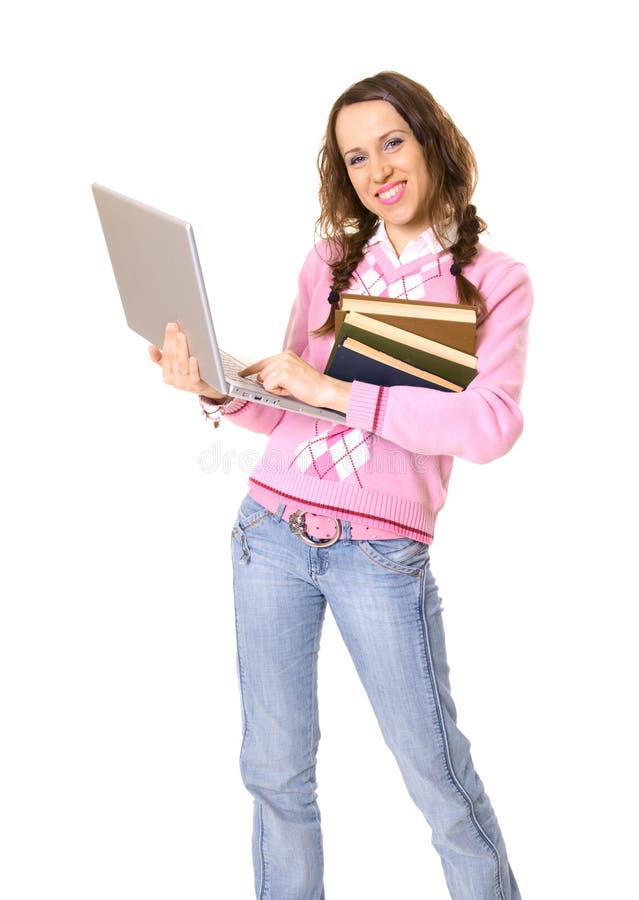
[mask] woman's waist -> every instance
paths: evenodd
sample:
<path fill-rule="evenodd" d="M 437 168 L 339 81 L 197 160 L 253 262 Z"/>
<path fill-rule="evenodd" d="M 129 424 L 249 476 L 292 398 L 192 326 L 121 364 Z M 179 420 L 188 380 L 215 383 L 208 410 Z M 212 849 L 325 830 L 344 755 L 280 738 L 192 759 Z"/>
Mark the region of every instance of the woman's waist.
<path fill-rule="evenodd" d="M 355 522 L 338 517 L 328 516 L 311 512 L 302 508 L 296 503 L 288 503 L 282 511 L 282 518 L 294 526 L 299 525 L 309 537 L 319 540 L 331 539 L 337 535 L 337 539 L 344 538 L 348 534 L 352 540 L 370 540 L 393 539 L 402 535 L 396 530 L 392 530 L 372 524 L 370 526 L 360 522 Z M 348 521 L 349 525 L 348 531 L 344 527 L 344 521 Z M 276 512 L 275 508 L 269 511 Z"/>
<path fill-rule="evenodd" d="M 276 513 L 289 523 L 293 517 L 303 518 L 304 530 L 313 537 L 322 540 L 332 537 L 338 527 L 337 521 L 349 523 L 348 533 L 353 540 L 391 539 L 404 536 L 428 543 L 432 542 L 437 509 L 415 497 L 402 497 L 395 494 L 381 494 L 347 485 L 327 483 L 309 476 L 291 479 L 269 478 L 267 473 L 254 470 L 249 480 L 249 495 L 272 513 Z"/>

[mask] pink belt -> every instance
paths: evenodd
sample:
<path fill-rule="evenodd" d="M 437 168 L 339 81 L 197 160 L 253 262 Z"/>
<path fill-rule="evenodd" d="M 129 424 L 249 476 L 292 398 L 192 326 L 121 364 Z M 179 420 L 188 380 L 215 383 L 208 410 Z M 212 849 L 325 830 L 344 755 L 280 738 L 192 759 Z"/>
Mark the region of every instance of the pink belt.
<path fill-rule="evenodd" d="M 288 504 L 283 511 L 282 517 L 291 526 L 291 531 L 303 540 L 307 537 L 318 540 L 331 541 L 329 545 L 344 537 L 341 520 L 316 514 L 301 510 L 294 504 Z M 350 530 L 350 537 L 354 540 L 372 540 L 397 538 L 401 536 L 399 532 L 372 526 L 367 526 L 360 523 L 351 523 Z M 307 543 L 315 544 L 315 541 L 306 540 Z"/>

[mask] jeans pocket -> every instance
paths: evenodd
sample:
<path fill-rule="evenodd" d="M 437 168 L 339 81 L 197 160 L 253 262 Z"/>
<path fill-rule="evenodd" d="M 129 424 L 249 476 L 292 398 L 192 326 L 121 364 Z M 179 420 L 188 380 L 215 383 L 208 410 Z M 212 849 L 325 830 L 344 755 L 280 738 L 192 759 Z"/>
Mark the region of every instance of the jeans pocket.
<path fill-rule="evenodd" d="M 247 564 L 250 560 L 250 552 L 246 537 L 246 531 L 258 524 L 260 522 L 270 517 L 271 513 L 248 494 L 244 498 L 240 506 L 231 534 L 231 544 L 232 548 L 239 542 L 241 551 L 240 564 Z"/>
<path fill-rule="evenodd" d="M 384 568 L 404 574 L 417 576 L 429 560 L 429 549 L 427 544 L 408 537 L 375 541 L 363 540 L 357 542 L 358 549 L 374 563 Z"/>
<path fill-rule="evenodd" d="M 248 493 L 241 502 L 235 524 L 234 529 L 238 527 L 244 530 L 248 529 L 263 519 L 271 515 L 269 511 L 249 495 Z"/>

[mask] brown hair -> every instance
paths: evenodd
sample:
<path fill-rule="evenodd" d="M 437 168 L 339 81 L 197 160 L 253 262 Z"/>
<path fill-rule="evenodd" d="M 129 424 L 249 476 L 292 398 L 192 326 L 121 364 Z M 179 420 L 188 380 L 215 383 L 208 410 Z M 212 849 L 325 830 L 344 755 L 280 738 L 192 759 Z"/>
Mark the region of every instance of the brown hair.
<path fill-rule="evenodd" d="M 352 185 L 336 140 L 335 127 L 338 114 L 343 107 L 363 101 L 384 100 L 390 103 L 407 123 L 422 147 L 432 186 L 427 211 L 437 240 L 444 242 L 446 229 L 453 223 L 457 224 L 457 240 L 450 249 L 460 274 L 455 277 L 459 302 L 474 304 L 480 313 L 485 312 L 485 303 L 476 287 L 461 274 L 461 268 L 470 262 L 477 252 L 478 235 L 487 227 L 470 202 L 477 180 L 477 165 L 472 149 L 446 112 L 422 85 L 396 72 L 386 71 L 355 83 L 337 99 L 330 112 L 325 135 L 317 160 L 320 177 L 318 231 L 329 241 L 334 292 L 346 291 L 352 275 L 363 255 L 364 248 L 379 223 L 378 217 L 363 206 Z M 330 332 L 334 326 L 334 303 L 325 323 L 313 333 L 317 335 Z"/>

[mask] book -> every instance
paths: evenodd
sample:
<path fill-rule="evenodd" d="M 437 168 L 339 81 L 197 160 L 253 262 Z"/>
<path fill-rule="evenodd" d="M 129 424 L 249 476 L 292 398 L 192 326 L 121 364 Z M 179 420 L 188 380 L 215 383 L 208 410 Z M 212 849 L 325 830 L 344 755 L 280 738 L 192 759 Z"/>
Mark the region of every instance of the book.
<path fill-rule="evenodd" d="M 398 300 L 387 297 L 382 297 L 341 292 L 340 296 L 341 302 L 341 308 L 359 311 L 371 302 L 379 303 L 389 307 L 388 311 L 402 309 L 405 315 L 412 315 L 435 320 L 476 323 L 476 311 L 474 306 L 467 304 L 453 303 L 451 304 L 437 301 L 415 300 Z"/>
<path fill-rule="evenodd" d="M 345 317 L 341 328 L 335 339 L 334 350 L 346 338 L 351 337 L 371 347 L 384 352 L 394 358 L 439 376 L 465 388 L 476 375 L 476 357 L 463 354 L 458 354 L 465 358 L 461 361 L 450 359 L 446 347 L 376 321 L 360 314 L 349 312 Z M 375 330 L 375 326 L 380 326 L 382 330 L 386 329 L 390 334 L 381 334 Z M 426 343 L 426 348 L 418 344 L 422 342 Z M 374 321 L 373 329 L 369 326 Z"/>
<path fill-rule="evenodd" d="M 428 387 L 443 391 L 456 392 L 462 391 L 462 387 L 438 376 L 396 359 L 383 352 L 371 347 L 347 336 L 342 342 L 334 346 L 334 350 L 325 369 L 325 374 L 341 380 L 351 382 L 357 380 L 382 386 L 392 386 L 399 385 Z"/>
<path fill-rule="evenodd" d="M 361 313 L 386 323 L 403 329 L 472 355 L 475 347 L 476 311 L 473 306 L 466 304 L 451 304 L 427 301 L 405 301 L 393 300 L 386 297 L 365 296 L 347 293 L 341 293 L 340 304 L 335 313 L 335 335 L 339 332 L 347 312 L 351 311 Z"/>
<path fill-rule="evenodd" d="M 368 315 L 348 311 L 342 320 L 373 333 L 423 350 L 434 355 L 445 358 L 471 368 L 476 368 L 477 360 L 476 355 L 463 352 L 444 344 L 428 339 L 409 331 L 380 321 Z"/>

